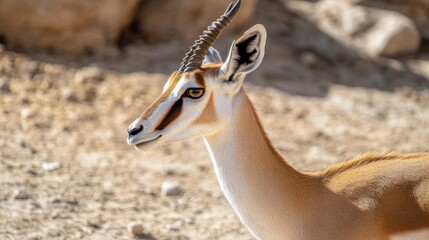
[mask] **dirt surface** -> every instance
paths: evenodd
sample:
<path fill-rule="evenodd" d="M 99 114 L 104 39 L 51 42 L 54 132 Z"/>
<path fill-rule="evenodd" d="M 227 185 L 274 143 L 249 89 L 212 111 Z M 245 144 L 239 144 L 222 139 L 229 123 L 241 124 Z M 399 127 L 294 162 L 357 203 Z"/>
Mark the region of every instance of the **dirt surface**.
<path fill-rule="evenodd" d="M 142 239 L 253 239 L 240 223 L 220 191 L 207 153 L 201 139 L 190 140 L 161 147 L 150 153 L 139 153 L 126 144 L 126 128 L 160 93 L 168 73 L 178 67 L 185 47 L 172 43 L 167 45 L 145 47 L 139 44 L 126 46 L 121 56 L 111 59 L 98 59 L 88 58 L 75 60 L 49 56 L 32 56 L 0 50 L 0 239 L 133 239 L 127 230 L 127 225 L 134 221 L 143 222 L 146 234 Z M 315 170 L 369 151 L 388 152 L 392 151 L 405 152 L 429 151 L 429 54 L 422 49 L 420 55 L 398 60 L 384 59 L 370 60 L 355 56 L 337 54 L 334 50 L 342 47 L 330 41 L 332 51 L 320 51 L 304 38 L 306 31 L 310 31 L 315 41 L 328 38 L 302 19 L 298 19 L 273 5 L 266 5 L 263 9 L 274 12 L 268 17 L 258 16 L 255 21 L 266 25 L 269 32 L 269 43 L 265 60 L 259 69 L 246 80 L 245 86 L 273 143 L 290 164 L 301 170 Z M 174 197 L 161 196 L 161 184 L 166 181 L 179 182 L 183 190 L 182 196 Z M 233 36 L 226 36 L 217 44 L 224 56 Z M 61 165 L 55 170 L 47 170 L 42 167 L 56 161 Z"/>

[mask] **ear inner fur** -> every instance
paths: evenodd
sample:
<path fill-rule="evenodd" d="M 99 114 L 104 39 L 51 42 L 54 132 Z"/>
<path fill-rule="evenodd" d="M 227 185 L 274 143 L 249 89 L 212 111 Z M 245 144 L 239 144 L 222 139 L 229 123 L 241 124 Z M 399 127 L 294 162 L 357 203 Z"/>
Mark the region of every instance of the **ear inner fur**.
<path fill-rule="evenodd" d="M 251 57 L 258 52 L 256 51 L 258 50 L 254 49 L 250 52 L 247 52 L 247 48 L 251 43 L 257 39 L 257 33 L 254 34 L 243 41 L 239 42 L 235 44 L 237 48 L 239 57 L 238 59 L 234 59 L 238 62 L 238 67 L 243 64 L 248 64 L 252 62 Z"/>

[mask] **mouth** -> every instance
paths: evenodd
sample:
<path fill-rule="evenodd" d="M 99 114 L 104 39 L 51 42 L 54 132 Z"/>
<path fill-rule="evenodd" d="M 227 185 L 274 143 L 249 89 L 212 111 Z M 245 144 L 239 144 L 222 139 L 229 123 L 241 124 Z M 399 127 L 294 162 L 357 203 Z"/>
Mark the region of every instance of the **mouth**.
<path fill-rule="evenodd" d="M 160 135 L 156 137 L 152 139 L 150 139 L 144 140 L 135 144 L 135 147 L 140 147 L 150 144 L 148 143 L 152 143 L 162 137 L 162 135 Z"/>

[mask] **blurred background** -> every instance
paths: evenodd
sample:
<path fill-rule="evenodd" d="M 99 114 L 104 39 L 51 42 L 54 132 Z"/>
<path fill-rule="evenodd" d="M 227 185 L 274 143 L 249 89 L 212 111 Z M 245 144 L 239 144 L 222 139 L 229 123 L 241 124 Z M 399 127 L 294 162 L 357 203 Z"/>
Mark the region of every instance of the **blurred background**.
<path fill-rule="evenodd" d="M 212 21 L 223 13 L 230 0 L 207 1 L 173 0 L 105 0 L 95 1 L 73 0 L 0 0 L 0 239 L 252 239 L 226 202 L 219 188 L 207 152 L 200 138 L 161 147 L 151 152 L 141 154 L 126 144 L 126 128 L 159 94 L 169 74 L 178 68 L 182 58 L 194 40 Z M 369 151 L 386 152 L 410 152 L 429 151 L 429 2 L 425 0 L 402 1 L 398 0 L 243 0 L 239 13 L 215 45 L 224 58 L 234 37 L 258 22 L 266 26 L 268 33 L 267 52 L 259 69 L 247 77 L 245 87 L 274 145 L 291 165 L 301 170 L 312 171 Z"/>

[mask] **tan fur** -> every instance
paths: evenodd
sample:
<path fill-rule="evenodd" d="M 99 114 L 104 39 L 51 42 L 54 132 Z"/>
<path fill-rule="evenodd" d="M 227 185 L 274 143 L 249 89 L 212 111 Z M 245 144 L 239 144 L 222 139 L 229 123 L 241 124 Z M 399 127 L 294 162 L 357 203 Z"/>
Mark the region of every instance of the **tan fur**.
<path fill-rule="evenodd" d="M 215 123 L 218 119 L 217 114 L 215 108 L 214 101 L 214 97 L 212 93 L 211 92 L 208 102 L 203 111 L 201 115 L 195 120 L 194 120 L 193 124 L 198 125 Z"/>
<path fill-rule="evenodd" d="M 325 178 L 331 177 L 336 174 L 368 164 L 369 164 L 375 161 L 388 160 L 392 159 L 393 160 L 419 158 L 424 158 L 429 159 L 429 153 L 411 153 L 405 154 L 392 152 L 392 153 L 383 154 L 377 153 L 366 153 L 353 159 L 336 164 L 329 167 L 323 170 L 318 172 L 319 175 Z"/>
<path fill-rule="evenodd" d="M 222 65 L 222 63 L 208 63 L 201 67 L 204 72 L 205 76 L 209 76 L 213 78 L 215 78 L 219 76 L 220 68 Z"/>
<path fill-rule="evenodd" d="M 213 69 L 219 69 L 222 65 L 224 63 L 219 62 L 217 63 L 208 63 L 202 66 L 202 69 L 206 70 Z"/>
<path fill-rule="evenodd" d="M 202 72 L 198 70 L 196 71 L 194 71 L 193 74 L 195 81 L 198 85 L 200 85 L 201 88 L 205 88 L 205 78 L 203 72 Z"/>
<path fill-rule="evenodd" d="M 380 154 L 369 153 L 346 162 L 338 164 L 318 173 L 321 178 L 329 189 L 346 198 L 364 212 L 368 212 L 376 216 L 377 220 L 382 226 L 384 233 L 390 235 L 406 232 L 429 229 L 429 153 L 416 153 L 402 154 L 398 153 Z"/>
<path fill-rule="evenodd" d="M 171 76 L 170 77 L 170 82 L 168 87 L 165 92 L 152 103 L 141 115 L 138 119 L 142 120 L 146 119 L 153 114 L 153 113 L 158 107 L 161 103 L 165 101 L 174 89 L 179 81 L 181 77 L 181 75 L 177 72 L 173 72 Z"/>
<path fill-rule="evenodd" d="M 313 173 L 299 172 L 286 162 L 271 144 L 253 107 L 242 88 L 234 97 L 235 110 L 231 121 L 217 132 L 204 137 L 208 146 L 222 190 L 242 221 L 260 239 L 349 240 L 378 240 L 403 239 L 429 239 L 429 197 L 429 153 L 411 153 L 407 154 L 393 153 L 383 154 L 369 153 Z M 215 124 L 219 119 L 216 112 L 215 102 L 217 96 L 212 91 L 201 115 L 193 122 L 194 125 L 205 124 Z M 206 77 L 218 78 L 221 62 L 207 65 L 191 73 L 186 73 L 185 77 L 190 78 L 193 73 L 197 85 L 207 86 Z M 169 87 L 141 117 L 149 116 L 172 91 L 181 77 L 178 73 L 173 73 Z"/>

